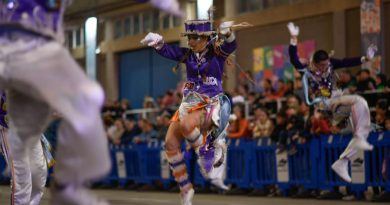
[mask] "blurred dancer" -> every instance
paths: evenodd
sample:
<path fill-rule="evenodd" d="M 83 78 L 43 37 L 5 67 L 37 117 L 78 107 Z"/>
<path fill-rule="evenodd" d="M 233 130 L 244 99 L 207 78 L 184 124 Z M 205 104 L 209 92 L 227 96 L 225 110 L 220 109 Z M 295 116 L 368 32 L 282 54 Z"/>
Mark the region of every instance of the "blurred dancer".
<path fill-rule="evenodd" d="M 180 6 L 178 0 L 137 0 L 138 2 L 142 2 L 142 3 L 146 2 L 150 2 L 151 4 L 157 8 L 161 9 L 161 10 L 173 15 L 177 16 L 181 16 L 183 15 L 180 9 Z"/>
<path fill-rule="evenodd" d="M 53 109 L 62 115 L 64 119 L 59 129 L 58 144 L 56 155 L 57 160 L 52 189 L 51 204 L 60 205 L 65 204 L 82 205 L 99 205 L 107 203 L 89 194 L 85 187 L 86 183 L 104 176 L 110 170 L 110 162 L 107 141 L 100 116 L 100 109 L 104 99 L 103 90 L 97 83 L 89 79 L 63 46 L 64 39 L 63 26 L 63 14 L 70 1 L 66 0 L 6 0 L 0 2 L 0 83 L 7 91 L 9 123 L 11 137 L 18 136 L 21 149 L 19 154 L 21 158 L 27 158 L 36 145 L 49 122 L 49 115 Z"/>

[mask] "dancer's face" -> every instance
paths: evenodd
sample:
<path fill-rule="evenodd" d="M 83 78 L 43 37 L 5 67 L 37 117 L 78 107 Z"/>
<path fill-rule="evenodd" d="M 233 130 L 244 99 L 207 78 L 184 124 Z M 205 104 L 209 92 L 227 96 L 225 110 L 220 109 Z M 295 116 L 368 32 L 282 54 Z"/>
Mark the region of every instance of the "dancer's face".
<path fill-rule="evenodd" d="M 314 63 L 315 69 L 316 69 L 316 73 L 318 72 L 322 74 L 328 71 L 328 69 L 330 65 L 330 60 L 328 59 L 326 60 L 324 60 L 317 63 Z"/>
<path fill-rule="evenodd" d="M 207 43 L 207 38 L 206 36 L 194 35 L 189 35 L 187 36 L 188 42 L 188 46 L 194 51 L 192 52 L 198 53 L 203 52 L 201 51 L 205 50 Z"/>

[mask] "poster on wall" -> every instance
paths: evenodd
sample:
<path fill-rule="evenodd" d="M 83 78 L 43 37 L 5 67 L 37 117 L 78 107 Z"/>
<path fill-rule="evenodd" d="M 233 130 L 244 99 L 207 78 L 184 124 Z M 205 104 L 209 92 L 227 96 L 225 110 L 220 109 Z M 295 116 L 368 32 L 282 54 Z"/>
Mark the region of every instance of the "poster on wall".
<path fill-rule="evenodd" d="M 259 85 L 263 79 L 270 79 L 274 84 L 280 79 L 287 81 L 294 81 L 295 78 L 294 73 L 294 69 L 290 62 L 289 58 L 288 49 L 289 45 L 276 45 L 274 46 L 268 46 L 260 47 L 253 49 L 253 66 L 254 77 L 257 85 Z M 309 41 L 304 41 L 298 44 L 298 51 L 300 58 L 304 58 L 309 60 L 315 51 L 316 44 L 314 40 L 307 40 Z M 257 89 L 259 89 L 263 86 L 257 86 Z M 258 90 L 256 91 L 262 91 Z"/>
<path fill-rule="evenodd" d="M 383 54 L 383 25 L 382 27 L 383 19 L 383 0 L 362 0 L 360 11 L 361 26 L 360 24 L 362 52 L 365 53 L 369 45 L 373 44 L 378 46 L 378 52 L 373 60 L 362 65 L 362 69 L 369 69 L 373 75 L 379 73 L 383 72 L 384 62 L 382 58 Z"/>

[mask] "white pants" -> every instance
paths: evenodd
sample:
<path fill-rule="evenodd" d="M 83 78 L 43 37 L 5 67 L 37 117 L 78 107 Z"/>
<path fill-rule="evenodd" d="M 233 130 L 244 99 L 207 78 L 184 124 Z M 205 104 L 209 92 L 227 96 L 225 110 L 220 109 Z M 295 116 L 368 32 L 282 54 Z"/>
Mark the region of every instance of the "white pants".
<path fill-rule="evenodd" d="M 62 115 L 63 121 L 59 128 L 58 142 L 56 156 L 57 163 L 55 169 L 54 178 L 58 184 L 81 184 L 104 176 L 110 170 L 110 161 L 107 140 L 100 115 L 100 109 L 104 99 L 103 89 L 96 83 L 88 78 L 66 49 L 59 42 L 43 42 L 37 40 L 36 45 L 29 43 L 23 43 L 7 42 L 0 45 L 0 82 L 8 91 L 8 113 L 10 117 L 10 129 L 24 141 L 30 143 L 38 141 L 41 133 L 45 130 L 49 122 L 49 116 L 53 109 Z"/>
<path fill-rule="evenodd" d="M 371 130 L 371 126 L 370 111 L 367 103 L 365 99 L 358 95 L 342 95 L 342 96 L 331 98 L 326 102 L 334 113 L 338 106 L 351 106 L 351 114 L 350 118 L 352 126 L 353 133 L 353 137 L 362 139 L 366 140 Z M 340 158 L 351 158 L 358 150 L 352 146 L 352 142 L 351 141 L 345 151 L 341 154 Z"/>
<path fill-rule="evenodd" d="M 8 160 L 10 164 L 12 180 L 11 182 L 12 194 L 12 199 L 15 205 L 39 205 L 42 198 L 47 177 L 47 165 L 44 156 L 40 138 L 31 138 L 27 140 L 23 140 L 12 132 L 10 132 L 8 137 L 9 141 L 10 155 L 11 153 L 12 158 Z"/>

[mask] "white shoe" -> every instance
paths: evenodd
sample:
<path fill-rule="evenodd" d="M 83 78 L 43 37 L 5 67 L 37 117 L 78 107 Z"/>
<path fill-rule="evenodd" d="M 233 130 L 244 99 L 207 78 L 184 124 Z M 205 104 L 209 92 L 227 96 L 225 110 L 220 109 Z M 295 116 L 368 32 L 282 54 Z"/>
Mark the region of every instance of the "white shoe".
<path fill-rule="evenodd" d="M 373 149 L 373 145 L 369 144 L 367 141 L 367 140 L 359 138 L 353 138 L 354 147 L 359 148 L 357 149 L 368 151 L 372 151 Z"/>
<path fill-rule="evenodd" d="M 218 178 L 219 179 L 213 179 L 212 178 L 211 183 L 221 189 L 226 190 L 226 191 L 230 189 L 229 187 L 224 184 L 223 180 Z"/>
<path fill-rule="evenodd" d="M 55 205 L 109 205 L 109 203 L 103 200 L 98 198 L 88 191 L 85 187 L 69 185 L 63 188 L 53 188 L 54 186 L 52 185 L 51 193 L 51 197 L 50 204 Z"/>
<path fill-rule="evenodd" d="M 337 173 L 339 177 L 343 179 L 345 181 L 349 183 L 353 182 L 352 181 L 350 175 L 349 177 L 348 168 L 348 162 L 350 162 L 346 159 L 340 159 L 338 160 L 332 164 L 331 168 Z"/>
<path fill-rule="evenodd" d="M 192 205 L 192 201 L 194 194 L 194 189 L 192 188 L 186 192 L 182 192 L 180 198 L 181 196 L 181 205 Z"/>

